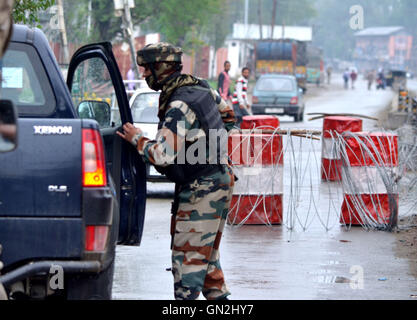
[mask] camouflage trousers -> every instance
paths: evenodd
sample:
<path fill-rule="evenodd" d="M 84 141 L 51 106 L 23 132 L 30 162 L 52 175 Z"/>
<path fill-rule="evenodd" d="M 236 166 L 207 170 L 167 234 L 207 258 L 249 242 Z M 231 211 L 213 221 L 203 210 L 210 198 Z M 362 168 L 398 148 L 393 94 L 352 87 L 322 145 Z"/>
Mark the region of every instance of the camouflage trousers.
<path fill-rule="evenodd" d="M 201 291 L 205 298 L 210 300 L 226 298 L 230 293 L 226 286 L 223 272 L 220 265 L 219 256 L 219 247 L 229 208 L 233 190 L 234 180 L 232 171 L 229 167 L 225 173 L 219 172 L 209 176 L 197 179 L 191 184 L 182 186 L 179 195 L 179 207 L 171 228 L 173 235 L 172 260 L 172 271 L 174 278 L 174 292 L 176 300 L 186 300 L 197 299 Z"/>

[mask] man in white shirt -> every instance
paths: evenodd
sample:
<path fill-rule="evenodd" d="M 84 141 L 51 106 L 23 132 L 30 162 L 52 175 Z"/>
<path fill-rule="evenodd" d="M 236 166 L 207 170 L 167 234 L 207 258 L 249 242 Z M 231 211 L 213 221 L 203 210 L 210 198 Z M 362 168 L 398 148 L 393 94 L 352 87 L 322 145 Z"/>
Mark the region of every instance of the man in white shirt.
<path fill-rule="evenodd" d="M 232 101 L 236 119 L 237 119 L 236 126 L 240 126 L 241 121 L 242 123 L 242 117 L 251 114 L 249 113 L 250 107 L 247 95 L 248 81 L 250 74 L 250 70 L 247 66 L 242 69 L 242 75 L 237 79 L 234 92 Z"/>

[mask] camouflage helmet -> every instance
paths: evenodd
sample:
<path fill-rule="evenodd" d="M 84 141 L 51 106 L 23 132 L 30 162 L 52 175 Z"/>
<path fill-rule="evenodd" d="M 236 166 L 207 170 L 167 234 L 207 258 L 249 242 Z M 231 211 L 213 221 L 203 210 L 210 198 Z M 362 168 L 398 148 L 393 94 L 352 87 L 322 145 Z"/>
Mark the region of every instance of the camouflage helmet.
<path fill-rule="evenodd" d="M 140 66 L 151 63 L 160 62 L 176 62 L 181 63 L 182 53 L 183 55 L 181 48 L 172 45 L 168 43 L 162 42 L 147 45 L 141 50 L 137 51 L 137 64 Z"/>
<path fill-rule="evenodd" d="M 13 24 L 12 26 L 12 15 L 13 1 L 11 0 L 8 0 L 0 2 L 0 58 L 4 53 L 7 48 L 7 46 L 11 36 Z"/>

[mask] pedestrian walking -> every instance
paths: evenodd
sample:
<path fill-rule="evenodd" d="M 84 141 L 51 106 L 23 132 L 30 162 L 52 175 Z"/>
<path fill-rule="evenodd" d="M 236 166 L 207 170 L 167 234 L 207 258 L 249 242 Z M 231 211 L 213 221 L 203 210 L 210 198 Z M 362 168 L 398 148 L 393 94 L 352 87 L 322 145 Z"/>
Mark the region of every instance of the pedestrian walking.
<path fill-rule="evenodd" d="M 230 86 L 231 80 L 229 75 L 229 71 L 231 67 L 231 63 L 229 61 L 225 61 L 224 66 L 224 71 L 223 71 L 219 74 L 218 81 L 218 91 L 220 95 L 226 102 L 232 99 L 232 97 L 230 91 Z"/>
<path fill-rule="evenodd" d="M 326 70 L 327 74 L 327 83 L 330 84 L 331 82 L 331 78 L 332 72 L 333 70 L 331 66 L 328 66 Z"/>
<path fill-rule="evenodd" d="M 375 72 L 374 70 L 370 70 L 367 74 L 366 78 L 368 83 L 368 90 L 371 90 L 372 88 L 373 83 L 375 79 Z"/>
<path fill-rule="evenodd" d="M 348 89 L 350 74 L 349 75 L 349 71 L 346 67 L 344 74 L 343 72 L 344 88 L 347 89 Z"/>
<path fill-rule="evenodd" d="M 203 162 L 192 163 L 196 149 L 202 143 L 206 151 L 212 146 L 209 137 L 209 130 L 231 130 L 234 126 L 235 120 L 233 110 L 205 81 L 186 74 L 181 74 L 182 66 L 181 62 L 182 50 L 167 43 L 159 43 L 146 46 L 137 52 L 137 63 L 144 68 L 144 76 L 150 88 L 154 90 L 161 90 L 159 105 L 159 129 L 155 140 L 151 140 L 143 136 L 143 132 L 129 123 L 123 124 L 123 133 L 118 132 L 119 136 L 130 142 L 138 151 L 145 161 L 153 164 L 158 171 L 164 174 L 175 183 L 175 194 L 172 210 L 171 228 L 172 270 L 174 281 L 174 299 L 197 299 L 201 291 L 207 299 L 226 299 L 230 293 L 226 285 L 219 259 L 219 247 L 228 212 L 234 185 L 234 176 L 230 167 L 221 157 L 228 155 L 221 152 L 221 144 L 216 144 L 216 158 L 213 163 L 212 152 L 205 152 Z M 187 155 L 181 160 L 180 154 Z"/>
<path fill-rule="evenodd" d="M 126 75 L 126 77 L 128 81 L 128 88 L 129 92 L 128 95 L 130 98 L 133 94 L 133 92 L 136 88 L 135 84 L 133 81 L 135 80 L 135 76 L 134 67 L 133 64 L 128 71 Z"/>
<path fill-rule="evenodd" d="M 356 70 L 354 69 L 352 69 L 350 74 L 351 84 L 352 89 L 355 89 L 355 83 L 357 79 L 358 74 Z"/>
<path fill-rule="evenodd" d="M 386 85 L 386 81 L 384 73 L 384 71 L 381 67 L 378 71 L 377 82 L 377 90 L 380 89 L 386 90 L 385 89 Z"/>
<path fill-rule="evenodd" d="M 248 81 L 250 74 L 250 70 L 248 67 L 244 67 L 242 70 L 241 76 L 237 79 L 234 92 L 232 101 L 233 105 L 234 112 L 236 119 L 236 126 L 239 128 L 242 121 L 243 116 L 249 115 L 250 108 L 250 104 L 249 104 L 247 95 Z"/>

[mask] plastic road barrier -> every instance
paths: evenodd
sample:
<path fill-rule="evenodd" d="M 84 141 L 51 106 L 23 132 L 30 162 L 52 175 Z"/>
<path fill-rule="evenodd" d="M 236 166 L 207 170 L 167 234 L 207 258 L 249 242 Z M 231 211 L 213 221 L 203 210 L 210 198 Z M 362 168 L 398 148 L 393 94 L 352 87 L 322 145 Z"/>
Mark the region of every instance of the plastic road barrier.
<path fill-rule="evenodd" d="M 343 136 L 344 145 L 343 148 L 343 162 L 342 169 L 344 192 L 344 199 L 341 211 L 340 223 L 350 225 L 368 225 L 376 227 L 396 224 L 398 212 L 398 202 L 399 198 L 396 180 L 398 172 L 398 136 L 390 133 L 367 133 L 361 132 L 354 134 L 347 134 Z"/>
<path fill-rule="evenodd" d="M 341 177 L 341 159 L 337 142 L 338 141 L 337 134 L 341 134 L 344 132 L 358 132 L 362 131 L 362 120 L 357 118 L 341 116 L 326 116 L 323 121 L 322 151 L 321 170 L 322 180 L 327 181 L 340 181 Z"/>
<path fill-rule="evenodd" d="M 283 159 L 282 136 L 277 134 L 267 133 L 269 134 L 258 133 L 250 133 L 234 134 L 229 137 L 229 155 L 233 165 L 233 170 L 238 179 L 235 184 L 228 220 L 228 224 L 281 224 L 283 212 Z M 242 124 L 245 128 L 255 129 L 261 126 L 266 126 L 279 127 L 279 122 L 277 118 L 273 119 L 267 116 L 263 119 L 259 117 L 254 118 L 249 116 L 249 119 L 244 117 Z"/>

